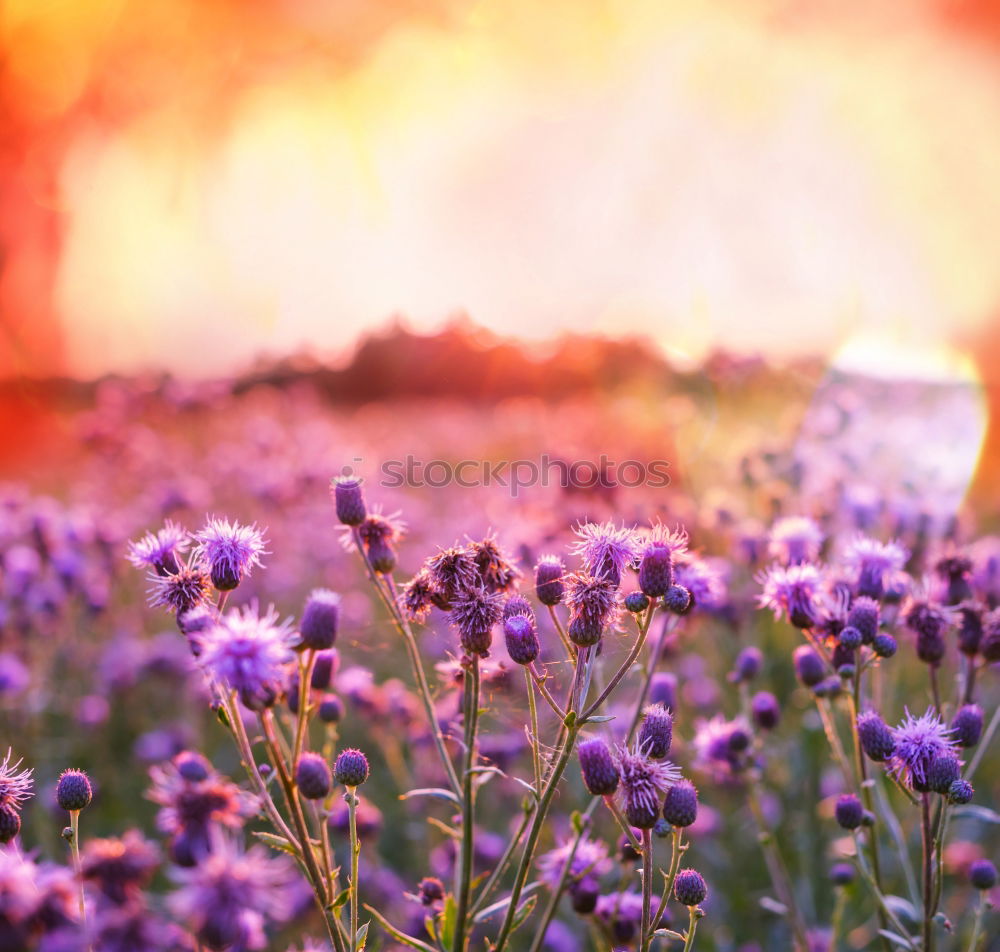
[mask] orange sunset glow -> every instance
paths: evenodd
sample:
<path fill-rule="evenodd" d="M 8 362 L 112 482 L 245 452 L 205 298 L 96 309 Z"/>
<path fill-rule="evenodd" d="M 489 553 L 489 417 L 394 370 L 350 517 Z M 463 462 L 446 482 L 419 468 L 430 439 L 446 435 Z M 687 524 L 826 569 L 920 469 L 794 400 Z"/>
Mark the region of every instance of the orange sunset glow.
<path fill-rule="evenodd" d="M 361 333 L 401 312 L 417 327 L 433 327 L 460 310 L 498 334 L 538 338 L 566 330 L 641 333 L 672 351 L 697 356 L 716 346 L 775 355 L 832 351 L 864 329 L 936 346 L 982 338 L 1000 300 L 993 236 L 1000 213 L 1000 91 L 995 22 L 973 4 L 859 4 L 592 2 L 364 2 L 189 0 L 9 0 L 2 8 L 4 139 L 0 198 L 2 373 L 100 373 L 163 367 L 198 377 L 245 367 L 256 357 L 308 349 L 332 357 L 346 352 Z"/>

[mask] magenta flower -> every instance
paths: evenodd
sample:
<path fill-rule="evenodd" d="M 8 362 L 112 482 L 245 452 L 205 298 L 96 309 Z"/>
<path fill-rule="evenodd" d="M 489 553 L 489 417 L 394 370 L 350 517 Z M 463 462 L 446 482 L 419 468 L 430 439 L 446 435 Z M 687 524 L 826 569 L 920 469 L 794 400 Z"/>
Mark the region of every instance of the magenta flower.
<path fill-rule="evenodd" d="M 203 529 L 198 532 L 195 537 L 198 543 L 194 553 L 207 566 L 213 583 L 219 591 L 228 591 L 236 588 L 245 576 L 249 575 L 253 567 L 261 565 L 261 556 L 267 554 L 262 531 L 255 524 L 245 525 L 225 519 L 210 518 Z"/>

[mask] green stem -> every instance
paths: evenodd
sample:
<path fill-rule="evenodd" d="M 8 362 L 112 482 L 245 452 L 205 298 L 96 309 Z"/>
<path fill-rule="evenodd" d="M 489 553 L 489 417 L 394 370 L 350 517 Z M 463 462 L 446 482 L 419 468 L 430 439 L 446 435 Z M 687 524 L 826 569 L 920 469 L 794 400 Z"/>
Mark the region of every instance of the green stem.
<path fill-rule="evenodd" d="M 697 925 L 699 918 L 697 912 L 696 907 L 689 907 L 689 926 L 686 934 L 684 948 L 683 952 L 690 952 L 693 946 Z"/>
<path fill-rule="evenodd" d="M 360 844 L 357 834 L 357 821 L 356 817 L 358 800 L 356 794 L 356 787 L 348 787 L 346 798 L 349 810 L 349 830 L 351 862 L 350 885 L 350 952 L 356 952 L 357 946 L 358 920 L 358 879 Z"/>
<path fill-rule="evenodd" d="M 922 793 L 921 798 L 921 830 L 922 852 L 923 894 L 922 952 L 933 952 L 934 944 L 933 919 L 933 835 L 931 826 L 930 803 L 930 797 L 929 793 Z"/>
<path fill-rule="evenodd" d="M 529 669 L 525 666 L 524 674 L 529 707 L 529 715 L 530 743 L 531 748 L 534 782 L 534 789 L 537 796 L 541 788 L 541 763 L 539 749 L 540 738 L 539 740 L 538 719 L 533 680 Z"/>
<path fill-rule="evenodd" d="M 653 853 L 651 831 L 647 828 L 642 830 L 642 905 L 640 935 L 640 948 L 645 952 L 648 948 L 649 943 L 653 869 L 652 858 Z"/>
<path fill-rule="evenodd" d="M 655 931 L 657 924 L 661 921 L 673 889 L 681 858 L 686 848 L 682 845 L 683 829 L 673 826 L 671 842 L 671 861 L 658 907 L 653 918 L 651 931 Z"/>
<path fill-rule="evenodd" d="M 555 714 L 559 717 L 560 721 L 564 720 L 567 712 L 561 708 L 561 707 L 545 686 L 546 676 L 540 673 L 533 663 L 525 670 L 530 670 L 531 675 L 541 694 Z"/>
<path fill-rule="evenodd" d="M 982 935 L 982 928 L 985 912 L 989 904 L 987 898 L 987 891 L 981 891 L 979 895 L 979 901 L 974 922 L 974 926 L 970 943 L 968 947 L 968 952 L 976 952 L 980 943 Z"/>
<path fill-rule="evenodd" d="M 594 714 L 608 698 L 628 672 L 641 651 L 647 636 L 651 620 L 655 611 L 656 603 L 652 601 L 641 623 L 637 622 L 638 628 L 638 634 L 632 649 L 627 657 L 595 701 L 587 707 L 582 716 L 583 721 Z"/>
<path fill-rule="evenodd" d="M 81 922 L 85 930 L 87 924 L 85 902 L 85 896 L 79 845 L 79 810 L 70 810 L 71 838 L 71 850 L 74 868 L 77 880 L 79 894 L 78 903 Z"/>
<path fill-rule="evenodd" d="M 462 952 L 466 944 L 466 920 L 469 907 L 474 855 L 475 818 L 475 795 L 473 770 L 476 757 L 476 737 L 480 697 L 479 656 L 473 655 L 465 674 L 464 683 L 465 758 L 462 780 L 462 831 L 460 872 L 456 888 L 456 898 L 457 908 L 452 952 Z"/>
<path fill-rule="evenodd" d="M 978 768 L 993 737 L 1000 723 L 1000 705 L 998 705 L 994 712 L 988 725 L 979 743 L 975 754 L 968 768 L 964 774 L 964 779 L 971 782 L 972 777 Z"/>
<path fill-rule="evenodd" d="M 832 914 L 830 948 L 831 952 L 838 952 L 843 924 L 844 912 L 847 900 L 847 895 L 844 887 L 838 886 L 836 890 L 835 906 Z"/>
<path fill-rule="evenodd" d="M 316 654 L 315 649 L 308 649 L 304 659 L 299 657 L 299 700 L 292 758 L 291 762 L 293 769 L 297 769 L 299 758 L 303 748 L 306 729 L 308 722 L 308 710 L 312 675 L 315 664 Z"/>
<path fill-rule="evenodd" d="M 511 858 L 527 827 L 535 808 L 536 801 L 527 809 L 522 811 L 522 819 L 517 831 L 508 843 L 500 860 L 481 889 L 471 907 L 468 915 L 473 918 L 478 913 L 506 870 Z"/>

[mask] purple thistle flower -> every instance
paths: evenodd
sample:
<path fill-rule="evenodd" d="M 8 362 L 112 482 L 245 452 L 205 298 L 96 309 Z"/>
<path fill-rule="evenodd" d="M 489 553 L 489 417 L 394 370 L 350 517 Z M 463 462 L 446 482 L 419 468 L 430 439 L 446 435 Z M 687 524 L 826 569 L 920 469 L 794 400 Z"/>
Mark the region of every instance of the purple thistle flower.
<path fill-rule="evenodd" d="M 666 757 L 670 749 L 673 733 L 673 714 L 661 704 L 654 704 L 647 705 L 643 712 L 643 717 L 638 736 L 638 745 L 650 758 L 659 759 Z"/>
<path fill-rule="evenodd" d="M 440 593 L 433 581 L 430 571 L 425 567 L 420 569 L 408 582 L 403 585 L 399 600 L 400 606 L 409 619 L 418 622 L 424 622 L 432 609 L 441 598 Z"/>
<path fill-rule="evenodd" d="M 947 728 L 931 707 L 921 717 L 914 717 L 907 709 L 905 718 L 897 727 L 889 729 L 895 746 L 891 761 L 891 768 L 895 776 L 909 788 L 918 789 L 928 784 L 928 772 L 934 760 L 944 755 L 956 753 L 951 730 Z"/>
<path fill-rule="evenodd" d="M 617 749 L 615 758 L 620 777 L 620 788 L 628 822 L 639 829 L 651 829 L 659 818 L 662 796 L 669 787 L 681 779 L 681 772 L 674 764 L 665 760 L 653 760 L 638 745 L 631 749 L 620 745 Z"/>
<path fill-rule="evenodd" d="M 707 895 L 707 888 L 704 878 L 696 870 L 688 868 L 678 871 L 674 884 L 674 896 L 681 904 L 690 907 L 699 906 L 705 899 Z"/>
<path fill-rule="evenodd" d="M 468 548 L 482 584 L 489 592 L 504 592 L 510 589 L 520 575 L 518 570 L 503 552 L 493 535 L 489 535 L 482 540 L 470 543 Z"/>
<path fill-rule="evenodd" d="M 984 715 L 982 710 L 976 703 L 962 706 L 955 714 L 950 725 L 954 741 L 961 747 L 966 748 L 975 746 L 980 740 L 984 724 Z"/>
<path fill-rule="evenodd" d="M 577 751 L 584 783 L 590 793 L 595 796 L 609 796 L 617 791 L 619 783 L 619 772 L 610 750 L 604 740 L 596 738 L 579 743 Z"/>
<path fill-rule="evenodd" d="M 895 749 L 895 743 L 892 732 L 878 713 L 874 711 L 867 711 L 860 714 L 857 719 L 857 730 L 862 748 L 867 756 L 874 761 L 879 762 L 887 761 L 892 755 Z"/>
<path fill-rule="evenodd" d="M 461 645 L 467 653 L 487 658 L 492 641 L 492 631 L 502 616 L 502 595 L 498 593 L 490 593 L 483 589 L 471 589 L 457 595 L 452 606 L 451 615 L 452 624 L 459 633 Z"/>
<path fill-rule="evenodd" d="M 926 663 L 934 666 L 939 665 L 945 654 L 946 648 L 944 633 L 951 623 L 951 613 L 930 601 L 921 599 L 912 601 L 905 614 L 905 623 L 917 636 L 917 656 Z"/>
<path fill-rule="evenodd" d="M 608 578 L 579 574 L 575 574 L 568 577 L 566 600 L 570 608 L 569 636 L 580 647 L 597 644 L 605 630 L 616 623 L 620 610 L 617 600 L 617 585 Z"/>
<path fill-rule="evenodd" d="M 177 572 L 180 567 L 180 561 L 178 557 L 186 551 L 190 543 L 190 537 L 188 531 L 170 520 L 166 520 L 164 526 L 155 533 L 148 533 L 139 540 L 128 542 L 127 558 L 136 568 L 150 568 L 160 575 Z"/>
<path fill-rule="evenodd" d="M 815 602 L 822 583 L 822 575 L 818 567 L 810 563 L 788 566 L 774 565 L 759 575 L 757 580 L 763 585 L 763 592 L 757 596 L 758 606 L 772 610 L 776 618 L 786 617 L 788 621 L 796 627 L 804 629 L 814 627 L 820 619 Z"/>
<path fill-rule="evenodd" d="M 115 905 L 123 905 L 137 898 L 143 889 L 150 881 L 160 862 L 159 851 L 155 844 L 145 838 L 136 830 L 129 830 L 122 838 L 90 839 L 86 842 L 81 859 L 81 873 L 84 879 L 95 883 L 105 898 Z"/>
<path fill-rule="evenodd" d="M 569 868 L 569 876 L 574 879 L 590 874 L 599 875 L 608 871 L 612 865 L 606 845 L 602 842 L 583 836 L 580 840 Z M 573 847 L 573 842 L 569 841 L 542 855 L 536 861 L 542 880 L 554 888 L 559 883 Z"/>
<path fill-rule="evenodd" d="M 689 780 L 682 780 L 669 788 L 666 794 L 662 814 L 667 823 L 675 827 L 687 827 L 694 823 L 697 817 L 698 801 L 697 789 Z"/>
<path fill-rule="evenodd" d="M 506 618 L 503 625 L 506 647 L 511 660 L 520 665 L 529 665 L 538 657 L 540 649 L 539 641 L 533 618 L 526 615 L 515 614 Z"/>
<path fill-rule="evenodd" d="M 261 556 L 267 554 L 262 531 L 255 524 L 245 525 L 225 519 L 209 518 L 205 526 L 195 536 L 198 543 L 194 553 L 208 568 L 213 585 L 220 591 L 229 591 L 235 589 L 245 576 L 249 575 L 253 567 L 261 565 Z"/>
<path fill-rule="evenodd" d="M 998 879 L 998 873 L 994 864 L 989 859 L 979 859 L 972 862 L 969 867 L 969 880 L 973 887 L 982 891 L 993 889 Z"/>
<path fill-rule="evenodd" d="M 564 578 L 566 573 L 565 566 L 561 558 L 555 555 L 545 555 L 540 559 L 535 567 L 535 584 L 536 596 L 542 604 L 551 607 L 561 603 L 565 591 Z"/>
<path fill-rule="evenodd" d="M 695 607 L 708 611 L 717 611 L 725 605 L 727 597 L 726 585 L 720 562 L 716 560 L 709 560 L 688 553 L 675 559 L 674 568 L 674 586 L 688 590 L 690 601 L 688 609 Z"/>
<path fill-rule="evenodd" d="M 151 573 L 146 577 L 152 585 L 149 591 L 149 604 L 153 607 L 162 607 L 181 616 L 208 601 L 211 588 L 211 580 L 208 574 L 199 563 L 190 558 L 185 562 L 180 564 L 176 572 L 163 575 Z"/>
<path fill-rule="evenodd" d="M 748 755 L 751 732 L 746 722 L 741 717 L 731 721 L 720 715 L 716 715 L 709 720 L 700 722 L 693 739 L 696 765 L 721 780 L 733 779 L 741 773 L 749 763 Z"/>
<path fill-rule="evenodd" d="M 880 610 L 879 603 L 873 599 L 866 596 L 859 596 L 851 605 L 846 621 L 847 625 L 856 628 L 861 634 L 864 643 L 871 645 L 878 633 Z"/>
<path fill-rule="evenodd" d="M 842 560 L 854 574 L 855 590 L 856 595 L 880 599 L 906 563 L 908 553 L 904 547 L 895 541 L 884 543 L 859 534 L 848 546 Z"/>
<path fill-rule="evenodd" d="M 306 601 L 299 627 L 302 643 L 305 647 L 321 651 L 332 648 L 338 631 L 341 597 L 331 590 L 319 588 L 312 591 Z"/>
<path fill-rule="evenodd" d="M 172 871 L 181 888 L 171 895 L 169 902 L 175 914 L 189 924 L 200 941 L 211 948 L 261 949 L 266 946 L 264 926 L 268 919 L 281 924 L 294 914 L 293 892 L 294 872 L 287 857 L 269 854 L 263 847 L 253 846 L 244 853 L 228 840 L 222 840 L 196 867 Z"/>
<path fill-rule="evenodd" d="M 10 805 L 19 810 L 22 802 L 32 796 L 33 786 L 32 769 L 19 770 L 22 758 L 11 764 L 12 750 L 9 748 L 0 766 L 0 806 Z"/>
<path fill-rule="evenodd" d="M 579 539 L 570 546 L 571 553 L 579 555 L 588 575 L 608 580 L 615 589 L 620 585 L 623 571 L 628 567 L 634 567 L 640 553 L 640 540 L 635 528 L 617 527 L 612 521 L 603 524 L 583 523 L 573 529 Z"/>
<path fill-rule="evenodd" d="M 805 516 L 790 516 L 778 520 L 771 528 L 768 540 L 768 555 L 782 564 L 791 565 L 814 561 L 818 556 L 824 537 L 823 532 L 812 518 Z"/>
<path fill-rule="evenodd" d="M 517 593 L 507 596 L 503 604 L 503 612 L 502 616 L 504 621 L 516 615 L 522 615 L 530 619 L 534 624 L 535 618 L 533 608 L 526 598 Z"/>
<path fill-rule="evenodd" d="M 331 480 L 331 492 L 334 499 L 336 515 L 339 521 L 346 526 L 358 526 L 364 521 L 366 514 L 366 509 L 362 487 L 362 479 L 348 476 L 342 476 Z"/>
<path fill-rule="evenodd" d="M 61 775 L 56 786 L 56 799 L 59 806 L 68 812 L 76 812 L 85 808 L 92 800 L 93 792 L 90 780 L 86 773 L 77 769 L 66 769 Z"/>
<path fill-rule="evenodd" d="M 1000 662 L 1000 608 L 993 610 L 983 617 L 982 637 L 978 647 L 980 652 L 985 660 L 990 663 Z"/>
<path fill-rule="evenodd" d="M 440 551 L 426 560 L 424 567 L 428 574 L 428 581 L 432 590 L 437 593 L 446 605 L 462 593 L 479 587 L 480 574 L 473 553 L 466 547 L 454 546 Z"/>
<path fill-rule="evenodd" d="M 250 706 L 273 701 L 282 682 L 283 666 L 294 657 L 292 647 L 296 639 L 290 621 L 279 622 L 277 614 L 272 607 L 262 615 L 255 604 L 225 613 L 214 626 L 201 635 L 202 649 L 199 661 L 206 670 L 220 682 L 238 691 L 242 700 Z"/>
<path fill-rule="evenodd" d="M 780 719 L 781 709 L 777 698 L 772 692 L 762 691 L 756 693 L 751 700 L 751 713 L 754 724 L 763 730 L 773 730 L 777 725 Z"/>

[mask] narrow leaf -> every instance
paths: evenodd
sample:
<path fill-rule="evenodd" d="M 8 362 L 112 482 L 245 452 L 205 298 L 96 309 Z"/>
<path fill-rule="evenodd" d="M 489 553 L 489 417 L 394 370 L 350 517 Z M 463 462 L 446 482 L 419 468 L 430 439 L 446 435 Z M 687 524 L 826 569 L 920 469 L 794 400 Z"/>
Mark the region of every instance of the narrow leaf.
<path fill-rule="evenodd" d="M 406 934 L 402 932 L 390 923 L 374 908 L 366 904 L 364 907 L 394 939 L 411 948 L 421 950 L 421 952 L 438 952 L 432 946 L 420 940 Z"/>
<path fill-rule="evenodd" d="M 399 796 L 399 800 L 405 800 L 416 797 L 425 797 L 444 800 L 460 805 L 461 801 L 452 791 L 442 788 L 420 788 L 407 791 Z"/>

